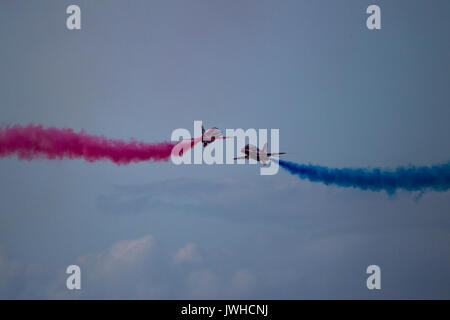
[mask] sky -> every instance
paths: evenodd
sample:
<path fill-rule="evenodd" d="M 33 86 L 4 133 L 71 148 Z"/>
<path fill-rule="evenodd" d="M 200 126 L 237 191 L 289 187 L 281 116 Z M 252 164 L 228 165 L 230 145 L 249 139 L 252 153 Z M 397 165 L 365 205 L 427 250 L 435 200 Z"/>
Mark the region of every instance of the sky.
<path fill-rule="evenodd" d="M 450 160 L 449 100 L 448 79 L 450 73 L 448 32 L 450 28 L 448 1 L 374 1 L 356 0 L 336 1 L 290 0 L 188 1 L 110 1 L 5 0 L 0 3 L 0 124 L 35 124 L 80 130 L 117 139 L 151 142 L 167 141 L 175 128 L 193 129 L 194 120 L 202 120 L 206 127 L 280 129 L 280 149 L 289 161 L 336 167 L 374 168 L 445 163 Z M 118 166 L 109 162 L 88 163 L 82 160 L 58 161 L 40 160 L 29 162 L 12 157 L 0 159 L 0 299 L 378 299 L 450 299 L 450 192 L 375 192 L 329 186 L 303 181 L 282 170 L 275 176 L 261 176 L 257 165 L 174 165 L 169 161 Z M 73 263 L 81 267 L 82 290 L 67 290 L 65 269 Z M 81 30 L 66 30 L 66 8 L 73 3 L 81 6 Z M 381 290 L 366 289 L 366 267 L 375 264 L 381 268 Z M 366 8 L 372 4 L 380 5 L 382 30 L 368 30 Z"/>

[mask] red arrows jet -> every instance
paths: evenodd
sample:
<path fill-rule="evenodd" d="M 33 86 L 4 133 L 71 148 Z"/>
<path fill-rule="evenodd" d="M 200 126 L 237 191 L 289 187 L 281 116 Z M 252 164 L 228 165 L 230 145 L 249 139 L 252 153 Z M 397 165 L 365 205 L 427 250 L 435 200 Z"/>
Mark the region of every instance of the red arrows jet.
<path fill-rule="evenodd" d="M 260 162 L 264 167 L 270 159 L 270 157 L 285 154 L 285 152 L 277 153 L 267 153 L 267 144 L 266 142 L 261 150 L 255 146 L 253 145 L 248 144 L 239 151 L 242 151 L 240 152 L 246 154 L 243 156 L 234 158 L 234 160 L 241 159 L 248 159 L 250 158 Z"/>
<path fill-rule="evenodd" d="M 203 147 L 205 147 L 209 144 L 213 142 L 217 139 L 226 139 L 231 137 L 224 137 L 221 131 L 216 127 L 211 128 L 206 131 L 202 125 L 202 136 L 197 138 L 185 139 L 180 142 L 174 147 L 172 151 L 172 155 L 177 156 L 182 156 L 186 152 L 194 147 L 197 143 L 202 142 Z"/>

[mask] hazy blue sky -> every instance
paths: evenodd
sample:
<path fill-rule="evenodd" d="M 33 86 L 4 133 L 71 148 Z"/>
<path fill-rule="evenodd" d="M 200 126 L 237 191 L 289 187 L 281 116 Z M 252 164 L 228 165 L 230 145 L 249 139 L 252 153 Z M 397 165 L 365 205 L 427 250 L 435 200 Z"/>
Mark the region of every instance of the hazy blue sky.
<path fill-rule="evenodd" d="M 363 0 L 329 1 L 247 1 L 137 1 L 35 1 L 3 0 L 0 4 L 0 124 L 42 123 L 46 126 L 68 127 L 114 138 L 134 138 L 148 142 L 169 140 L 173 128 L 192 128 L 194 120 L 203 120 L 205 125 L 223 128 L 280 128 L 280 150 L 287 152 L 286 160 L 338 167 L 392 167 L 411 164 L 428 165 L 450 161 L 449 55 L 450 1 L 367 1 Z M 0 159 L 0 298 L 360 298 L 450 298 L 450 192 L 421 194 L 402 192 L 393 195 L 333 187 L 302 181 L 281 170 L 276 176 L 260 176 L 258 166 L 177 166 L 169 163 L 144 163 L 120 166 L 105 162 L 26 160 Z M 82 289 L 79 293 L 65 289 L 65 268 L 71 264 L 81 265 Z M 82 30 L 66 30 L 66 6 L 77 3 L 82 9 Z M 370 31 L 365 26 L 367 6 L 378 3 L 382 11 L 382 30 Z M 374 292 L 366 289 L 366 266 L 373 264 L 381 266 L 382 290 Z"/>

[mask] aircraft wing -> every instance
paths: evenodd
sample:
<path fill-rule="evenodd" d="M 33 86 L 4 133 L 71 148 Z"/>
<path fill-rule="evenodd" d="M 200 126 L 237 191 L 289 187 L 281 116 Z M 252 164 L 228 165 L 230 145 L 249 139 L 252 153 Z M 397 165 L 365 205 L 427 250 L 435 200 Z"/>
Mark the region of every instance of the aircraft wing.
<path fill-rule="evenodd" d="M 267 153 L 268 158 L 269 157 L 273 156 L 277 156 L 281 155 L 286 154 L 285 152 L 281 152 L 279 153 Z"/>

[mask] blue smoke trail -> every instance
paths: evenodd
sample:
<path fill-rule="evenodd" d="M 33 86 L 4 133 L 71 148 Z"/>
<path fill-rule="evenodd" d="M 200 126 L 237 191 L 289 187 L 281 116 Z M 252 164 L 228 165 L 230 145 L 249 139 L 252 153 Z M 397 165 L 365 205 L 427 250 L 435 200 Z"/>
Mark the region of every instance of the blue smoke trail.
<path fill-rule="evenodd" d="M 400 167 L 394 170 L 385 170 L 378 168 L 371 169 L 331 168 L 322 166 L 299 164 L 281 160 L 277 160 L 282 168 L 294 175 L 298 176 L 302 179 L 307 179 L 313 182 L 321 182 L 327 185 L 334 185 L 342 187 L 351 187 L 365 190 L 380 191 L 385 190 L 388 194 L 393 194 L 396 190 L 401 189 L 411 191 L 423 191 L 427 190 L 440 191 L 445 191 L 450 189 L 450 162 L 444 164 L 427 167 Z"/>

